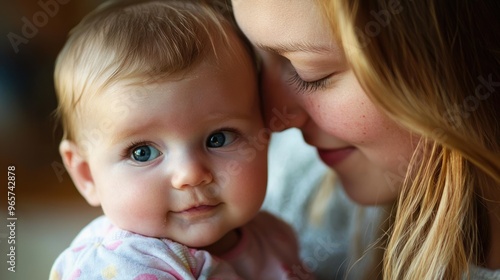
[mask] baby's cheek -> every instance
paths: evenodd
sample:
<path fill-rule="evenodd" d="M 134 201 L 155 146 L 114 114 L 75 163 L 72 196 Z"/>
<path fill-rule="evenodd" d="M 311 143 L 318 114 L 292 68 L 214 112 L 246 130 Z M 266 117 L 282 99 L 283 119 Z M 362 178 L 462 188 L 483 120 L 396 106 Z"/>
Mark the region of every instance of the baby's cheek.
<path fill-rule="evenodd" d="M 257 156 L 248 162 L 243 162 L 240 174 L 238 177 L 240 188 L 241 193 L 246 193 L 242 198 L 248 197 L 248 198 L 252 197 L 253 199 L 258 200 L 263 199 L 266 190 L 267 180 L 267 154 L 264 150 L 262 151 L 257 151 Z"/>

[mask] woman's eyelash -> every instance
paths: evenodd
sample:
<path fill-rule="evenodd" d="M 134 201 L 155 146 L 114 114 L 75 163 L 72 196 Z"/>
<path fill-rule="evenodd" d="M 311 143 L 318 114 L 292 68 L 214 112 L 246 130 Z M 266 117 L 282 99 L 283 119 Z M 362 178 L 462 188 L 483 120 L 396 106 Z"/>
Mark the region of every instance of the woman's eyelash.
<path fill-rule="evenodd" d="M 328 79 L 333 75 L 329 75 L 321 79 L 314 81 L 311 82 L 305 81 L 299 76 L 297 72 L 294 71 L 293 75 L 287 81 L 289 85 L 296 87 L 297 91 L 300 93 L 309 93 L 324 89 L 326 88 L 328 84 Z"/>

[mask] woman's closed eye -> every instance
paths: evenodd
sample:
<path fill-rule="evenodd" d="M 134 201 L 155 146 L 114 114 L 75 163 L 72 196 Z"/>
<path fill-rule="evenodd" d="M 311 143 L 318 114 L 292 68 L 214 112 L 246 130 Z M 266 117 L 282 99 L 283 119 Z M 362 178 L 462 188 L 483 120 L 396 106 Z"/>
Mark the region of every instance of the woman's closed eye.
<path fill-rule="evenodd" d="M 330 84 L 330 78 L 332 78 L 335 74 L 336 73 L 330 74 L 322 78 L 312 81 L 306 81 L 301 78 L 299 74 L 295 71 L 294 71 L 292 75 L 288 80 L 287 83 L 291 86 L 295 87 L 298 93 L 302 93 L 303 94 L 308 93 L 312 93 L 314 92 L 323 90 L 327 88 Z"/>

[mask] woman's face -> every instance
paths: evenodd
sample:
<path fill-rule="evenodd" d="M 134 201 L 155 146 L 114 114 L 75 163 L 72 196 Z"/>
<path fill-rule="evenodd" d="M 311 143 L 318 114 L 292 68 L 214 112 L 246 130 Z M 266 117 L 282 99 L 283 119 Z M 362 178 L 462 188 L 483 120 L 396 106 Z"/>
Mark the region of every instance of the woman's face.
<path fill-rule="evenodd" d="M 362 204 L 379 204 L 391 202 L 395 199 L 401 187 L 402 180 L 405 176 L 409 159 L 414 150 L 417 139 L 381 113 L 366 95 L 330 32 L 328 25 L 314 1 L 250 0 L 233 0 L 234 12 L 239 26 L 258 50 L 263 59 L 262 86 L 267 123 L 271 129 L 281 130 L 290 127 L 300 128 L 307 143 L 317 147 L 320 158 L 337 173 L 348 195 L 355 201 Z"/>

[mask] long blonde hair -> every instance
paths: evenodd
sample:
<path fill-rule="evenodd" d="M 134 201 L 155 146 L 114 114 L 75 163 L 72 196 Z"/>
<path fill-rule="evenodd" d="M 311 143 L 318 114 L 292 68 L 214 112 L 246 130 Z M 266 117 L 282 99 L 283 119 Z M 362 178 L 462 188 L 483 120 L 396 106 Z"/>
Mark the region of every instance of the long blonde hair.
<path fill-rule="evenodd" d="M 469 263 L 483 265 L 488 251 L 489 236 L 480 234 L 489 232 L 486 204 L 491 198 L 488 194 L 500 192 L 500 95 L 496 92 L 500 78 L 500 49 L 497 33 L 500 28 L 498 20 L 499 6 L 495 1 L 449 1 L 427 0 L 400 2 L 396 0 L 364 1 L 358 0 L 319 0 L 334 35 L 343 48 L 350 65 L 368 96 L 391 118 L 422 138 L 411 161 L 393 212 L 394 218 L 388 234 L 388 241 L 383 259 L 383 279 L 459 279 L 468 273 Z"/>

